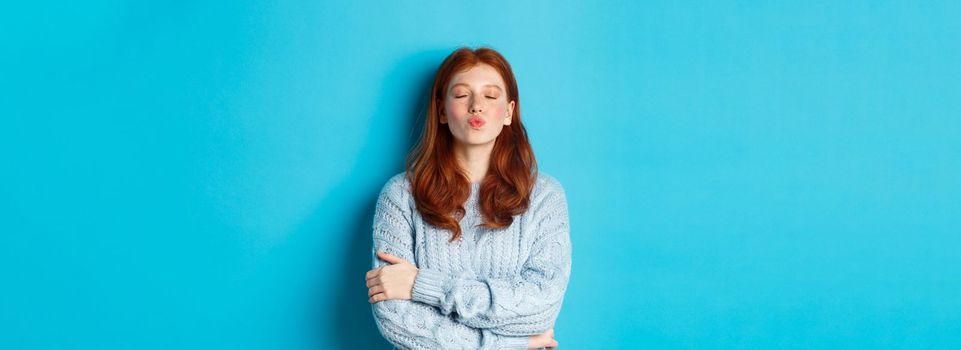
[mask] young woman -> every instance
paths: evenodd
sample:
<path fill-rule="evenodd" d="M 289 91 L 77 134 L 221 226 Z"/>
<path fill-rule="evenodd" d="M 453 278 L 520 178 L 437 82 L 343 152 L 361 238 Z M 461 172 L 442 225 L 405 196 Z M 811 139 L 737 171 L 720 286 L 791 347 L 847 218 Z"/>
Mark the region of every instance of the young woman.
<path fill-rule="evenodd" d="M 377 327 L 386 339 L 400 349 L 532 349 L 557 347 L 552 325 L 559 313 L 571 270 L 571 250 L 566 199 L 562 185 L 551 176 L 537 172 L 535 158 L 520 117 L 519 96 L 516 81 L 508 62 L 495 50 L 460 48 L 447 57 L 438 69 L 431 92 L 426 122 L 418 144 L 408 157 L 406 171 L 390 178 L 379 195 L 373 225 L 373 269 L 365 274 Z"/>

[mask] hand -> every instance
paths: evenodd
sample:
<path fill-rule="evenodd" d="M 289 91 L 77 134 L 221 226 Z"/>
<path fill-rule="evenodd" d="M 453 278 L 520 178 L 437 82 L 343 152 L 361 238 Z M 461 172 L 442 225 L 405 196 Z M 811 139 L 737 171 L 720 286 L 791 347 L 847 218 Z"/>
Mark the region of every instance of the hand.
<path fill-rule="evenodd" d="M 548 350 L 558 347 L 558 342 L 554 338 L 554 333 L 553 329 L 549 329 L 547 332 L 538 335 L 530 336 L 529 339 L 528 349 L 537 349 L 546 347 Z"/>
<path fill-rule="evenodd" d="M 401 258 L 383 252 L 377 251 L 377 257 L 391 264 L 386 266 L 370 270 L 366 273 L 369 301 L 371 303 L 394 299 L 401 300 L 411 300 L 412 290 L 418 272 L 418 268 L 409 262 Z"/>

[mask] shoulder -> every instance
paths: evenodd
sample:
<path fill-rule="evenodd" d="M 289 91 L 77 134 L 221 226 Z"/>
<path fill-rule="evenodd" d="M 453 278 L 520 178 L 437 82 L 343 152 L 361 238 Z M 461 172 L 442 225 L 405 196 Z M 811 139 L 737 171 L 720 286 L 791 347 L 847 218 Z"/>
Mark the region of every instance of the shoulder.
<path fill-rule="evenodd" d="M 401 172 L 394 175 L 387 181 L 387 185 L 391 185 L 401 189 L 405 189 L 410 187 L 410 182 L 406 172 Z"/>
<path fill-rule="evenodd" d="M 403 205 L 411 198 L 410 189 L 411 185 L 405 173 L 401 172 L 390 177 L 382 187 L 379 194 L 378 199 L 378 203 L 392 203 L 396 207 L 403 209 L 406 209 L 407 205 Z"/>
<path fill-rule="evenodd" d="M 563 196 L 565 191 L 563 186 L 559 180 L 551 175 L 539 171 L 537 177 L 532 195 L 532 197 L 557 196 Z"/>
<path fill-rule="evenodd" d="M 559 180 L 551 175 L 539 171 L 531 196 L 530 208 L 537 212 L 560 206 L 566 207 L 566 195 L 564 187 Z"/>
<path fill-rule="evenodd" d="M 390 177 L 383 186 L 380 192 L 382 197 L 388 195 L 402 195 L 409 193 L 411 185 L 409 180 L 407 177 L 405 172 L 401 172 Z"/>
<path fill-rule="evenodd" d="M 535 242 L 546 237 L 558 237 L 562 235 L 566 237 L 569 233 L 569 218 L 568 207 L 565 190 L 560 181 L 549 174 L 539 173 L 530 200 L 530 205 L 522 220 L 528 223 L 522 226 L 529 228 Z"/>

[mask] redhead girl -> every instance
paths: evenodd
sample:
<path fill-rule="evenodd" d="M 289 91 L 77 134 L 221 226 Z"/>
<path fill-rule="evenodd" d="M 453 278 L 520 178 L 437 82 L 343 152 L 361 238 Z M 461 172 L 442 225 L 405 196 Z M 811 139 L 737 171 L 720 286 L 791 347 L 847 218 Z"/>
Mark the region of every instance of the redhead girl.
<path fill-rule="evenodd" d="M 398 349 L 552 349 L 558 346 L 552 329 L 561 307 L 571 270 L 571 250 L 567 205 L 564 189 L 555 178 L 537 171 L 534 154 L 521 120 L 518 87 L 510 66 L 503 56 L 491 48 L 460 48 L 448 56 L 438 69 L 432 86 L 424 128 L 418 143 L 407 158 L 406 170 L 390 178 L 380 192 L 373 222 L 373 269 L 365 274 L 375 322 L 383 336 Z"/>

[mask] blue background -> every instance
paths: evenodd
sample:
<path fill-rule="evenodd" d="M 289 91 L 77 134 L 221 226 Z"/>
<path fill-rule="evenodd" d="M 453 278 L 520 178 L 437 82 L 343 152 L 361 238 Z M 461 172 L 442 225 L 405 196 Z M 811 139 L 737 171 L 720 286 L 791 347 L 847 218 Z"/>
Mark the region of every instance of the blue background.
<path fill-rule="evenodd" d="M 313 1 L 155 2 L 126 1 L 40 2 L 6 5 L 0 16 L 0 339 L 2 349 L 165 349 L 176 348 L 311 349 L 386 348 L 373 323 L 362 277 L 370 262 L 370 224 L 376 195 L 388 177 L 402 170 L 402 159 L 419 132 L 417 124 L 435 68 L 458 45 L 491 45 L 511 61 L 520 86 L 522 113 L 543 172 L 557 177 L 567 190 L 574 247 L 573 275 L 556 330 L 562 348 L 938 348 L 961 343 L 961 35 L 961 7 L 958 2 L 808 1 L 778 3 L 722 2 L 712 4 L 499 2 L 460 4 L 403 1 L 378 4 Z"/>

